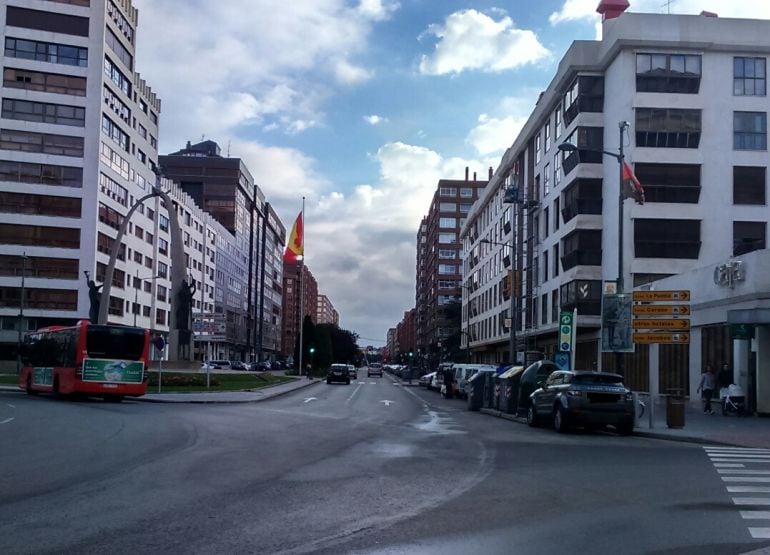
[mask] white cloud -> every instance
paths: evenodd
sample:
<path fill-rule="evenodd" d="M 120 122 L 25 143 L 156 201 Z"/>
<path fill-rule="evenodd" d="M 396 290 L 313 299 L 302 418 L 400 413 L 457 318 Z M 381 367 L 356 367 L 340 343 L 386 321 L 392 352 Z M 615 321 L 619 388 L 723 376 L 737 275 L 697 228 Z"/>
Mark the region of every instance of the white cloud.
<path fill-rule="evenodd" d="M 377 115 L 370 115 L 362 117 L 364 120 L 371 125 L 376 125 L 387 122 L 388 120 L 387 118 Z"/>
<path fill-rule="evenodd" d="M 189 138 L 205 133 L 210 136 L 221 136 L 240 125 L 257 123 L 295 133 L 324 123 L 324 104 L 335 92 L 332 87 L 353 85 L 371 77 L 371 71 L 356 62 L 356 57 L 365 50 L 372 25 L 389 17 L 398 7 L 397 3 L 385 0 L 364 0 L 354 7 L 345 0 L 230 0 L 226 2 L 199 2 L 190 10 L 187 0 L 134 0 L 140 12 L 137 42 L 138 70 L 164 101 L 161 122 L 161 151 L 177 148 Z"/>
<path fill-rule="evenodd" d="M 553 25 L 569 21 L 588 20 L 596 19 L 600 17 L 596 10 L 599 3 L 598 0 L 565 0 L 564 4 L 559 12 L 553 12 L 549 18 L 549 22 Z"/>
<path fill-rule="evenodd" d="M 526 118 L 516 118 L 509 116 L 502 118 L 492 118 L 483 113 L 479 118 L 479 125 L 470 132 L 467 138 L 467 142 L 474 146 L 477 152 L 484 155 L 503 151 L 512 144 L 521 129 L 526 122 Z"/>
<path fill-rule="evenodd" d="M 431 24 L 423 35 L 433 35 L 439 39 L 433 54 L 422 57 L 419 67 L 421 73 L 431 75 L 456 74 L 466 70 L 497 71 L 512 69 L 547 58 L 549 51 L 541 44 L 533 31 L 517 29 L 510 17 L 502 15 L 499 21 L 474 9 L 469 9 L 456 12 L 447 17 L 443 25 Z"/>

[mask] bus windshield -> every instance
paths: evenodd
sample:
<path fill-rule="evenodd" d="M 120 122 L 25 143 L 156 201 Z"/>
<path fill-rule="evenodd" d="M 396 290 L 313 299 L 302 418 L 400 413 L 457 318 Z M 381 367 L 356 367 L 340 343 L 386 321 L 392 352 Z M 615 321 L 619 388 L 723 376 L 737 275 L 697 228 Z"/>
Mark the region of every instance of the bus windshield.
<path fill-rule="evenodd" d="M 145 343 L 145 330 L 137 328 L 91 325 L 87 326 L 86 348 L 89 356 L 95 358 L 129 360 L 138 360 L 142 357 Z"/>

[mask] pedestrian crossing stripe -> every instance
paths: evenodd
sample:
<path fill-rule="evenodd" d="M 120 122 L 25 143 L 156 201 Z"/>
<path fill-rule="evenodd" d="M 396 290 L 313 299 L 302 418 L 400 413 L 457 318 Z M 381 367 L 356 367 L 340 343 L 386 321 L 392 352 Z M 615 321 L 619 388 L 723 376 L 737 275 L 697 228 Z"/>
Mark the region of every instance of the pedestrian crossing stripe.
<path fill-rule="evenodd" d="M 770 539 L 770 527 L 766 527 L 760 528 L 749 527 L 749 531 L 753 538 L 758 539 Z"/>
<path fill-rule="evenodd" d="M 766 506 L 770 506 L 770 498 L 752 497 L 733 497 L 732 500 L 734 504 L 739 505 L 749 505 Z"/>

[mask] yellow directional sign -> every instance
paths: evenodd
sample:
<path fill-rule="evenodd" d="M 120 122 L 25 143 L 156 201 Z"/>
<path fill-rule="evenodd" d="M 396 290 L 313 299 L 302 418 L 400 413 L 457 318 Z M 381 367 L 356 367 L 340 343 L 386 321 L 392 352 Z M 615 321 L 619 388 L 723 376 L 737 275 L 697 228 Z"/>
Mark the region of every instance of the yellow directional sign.
<path fill-rule="evenodd" d="M 658 305 L 650 304 L 644 305 L 638 304 L 633 306 L 633 315 L 640 315 L 654 316 L 659 315 L 671 315 L 675 316 L 680 315 L 690 315 L 690 309 L 689 305 Z"/>
<path fill-rule="evenodd" d="M 639 344 L 665 343 L 668 344 L 688 344 L 690 340 L 690 333 L 658 333 L 651 332 L 647 333 L 633 333 L 633 342 Z"/>
<path fill-rule="evenodd" d="M 678 330 L 682 331 L 690 329 L 690 319 L 651 319 L 633 319 L 633 329 L 649 329 L 654 330 L 658 329 L 663 330 Z"/>
<path fill-rule="evenodd" d="M 690 290 L 669 290 L 665 291 L 633 291 L 633 301 L 690 301 Z"/>

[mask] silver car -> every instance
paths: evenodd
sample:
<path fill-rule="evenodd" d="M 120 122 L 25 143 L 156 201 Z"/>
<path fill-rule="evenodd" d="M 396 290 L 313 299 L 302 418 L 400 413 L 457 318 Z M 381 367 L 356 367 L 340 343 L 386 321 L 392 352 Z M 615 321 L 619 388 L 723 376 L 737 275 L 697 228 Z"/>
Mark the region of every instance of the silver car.
<path fill-rule="evenodd" d="M 635 409 L 632 392 L 623 385 L 623 378 L 618 374 L 588 371 L 564 371 L 560 370 L 552 373 L 530 396 L 531 404 L 527 413 L 527 421 L 530 426 L 536 426 L 543 420 L 551 420 L 557 432 L 562 433 L 577 425 L 596 427 L 611 425 L 623 436 L 633 433 Z"/>

